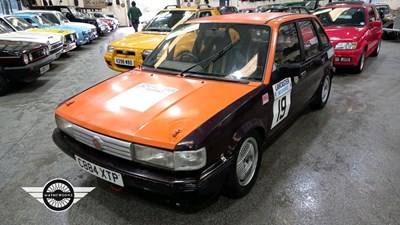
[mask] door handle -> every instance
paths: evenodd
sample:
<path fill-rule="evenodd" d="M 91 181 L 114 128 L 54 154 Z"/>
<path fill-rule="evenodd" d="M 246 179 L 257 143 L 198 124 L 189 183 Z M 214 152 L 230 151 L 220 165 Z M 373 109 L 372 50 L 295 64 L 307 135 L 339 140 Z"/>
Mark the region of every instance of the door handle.
<path fill-rule="evenodd" d="M 304 71 L 300 73 L 300 78 L 304 78 L 307 74 L 307 71 Z"/>

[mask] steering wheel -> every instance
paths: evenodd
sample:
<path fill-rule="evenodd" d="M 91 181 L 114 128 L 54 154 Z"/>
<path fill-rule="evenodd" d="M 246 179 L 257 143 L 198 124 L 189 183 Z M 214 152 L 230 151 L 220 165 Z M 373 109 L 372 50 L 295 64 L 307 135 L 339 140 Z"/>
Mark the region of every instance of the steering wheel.
<path fill-rule="evenodd" d="M 194 63 L 195 62 L 199 62 L 199 58 L 193 54 L 189 52 L 185 52 L 181 54 L 178 58 L 179 61 L 184 62 L 190 62 Z"/>

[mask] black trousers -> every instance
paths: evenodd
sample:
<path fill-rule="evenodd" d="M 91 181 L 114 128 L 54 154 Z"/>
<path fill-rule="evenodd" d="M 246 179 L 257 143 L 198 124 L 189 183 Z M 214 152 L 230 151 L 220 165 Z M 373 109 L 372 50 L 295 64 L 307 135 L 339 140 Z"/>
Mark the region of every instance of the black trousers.
<path fill-rule="evenodd" d="M 132 25 L 135 30 L 135 32 L 139 32 L 138 31 L 139 20 L 137 19 L 131 19 L 131 21 Z"/>

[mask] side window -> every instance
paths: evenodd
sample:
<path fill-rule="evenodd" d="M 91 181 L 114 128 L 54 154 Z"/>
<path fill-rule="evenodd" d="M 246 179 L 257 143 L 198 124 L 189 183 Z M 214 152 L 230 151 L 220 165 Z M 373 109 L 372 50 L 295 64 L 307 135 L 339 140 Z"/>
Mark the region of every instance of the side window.
<path fill-rule="evenodd" d="M 294 63 L 301 62 L 301 55 L 300 50 L 299 39 L 295 24 L 294 23 L 291 23 L 283 25 L 279 28 L 276 46 L 275 57 L 275 63 L 281 64 L 284 63 Z"/>
<path fill-rule="evenodd" d="M 320 37 L 321 37 L 322 45 L 324 49 L 329 48 L 331 45 L 329 39 L 324 30 L 319 24 L 317 21 L 314 21 L 314 23 Z"/>
<path fill-rule="evenodd" d="M 306 58 L 308 58 L 312 57 L 318 53 L 319 47 L 319 42 L 316 33 L 310 20 L 304 20 L 306 21 L 301 21 L 299 22 L 300 30 L 304 47 Z"/>
<path fill-rule="evenodd" d="M 300 13 L 304 14 L 308 14 L 307 10 L 306 10 L 302 8 L 300 8 Z"/>
<path fill-rule="evenodd" d="M 369 20 L 370 22 L 378 20 L 376 18 L 376 16 L 374 10 L 373 11 L 372 7 L 369 7 L 368 12 L 369 16 Z"/>

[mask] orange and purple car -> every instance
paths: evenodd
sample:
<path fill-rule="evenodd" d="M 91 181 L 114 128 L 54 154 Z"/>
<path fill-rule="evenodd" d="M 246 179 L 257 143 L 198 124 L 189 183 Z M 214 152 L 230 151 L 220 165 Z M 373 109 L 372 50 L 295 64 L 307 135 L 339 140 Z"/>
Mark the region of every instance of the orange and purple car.
<path fill-rule="evenodd" d="M 254 14 L 238 14 L 201 18 L 189 21 L 173 30 L 145 60 L 141 68 L 112 77 L 62 102 L 55 112 L 57 126 L 53 134 L 53 140 L 59 148 L 74 159 L 79 167 L 92 174 L 120 187 L 132 186 L 158 193 L 180 197 L 188 195 L 206 196 L 220 193 L 221 189 L 232 197 L 241 197 L 248 193 L 255 182 L 260 167 L 263 145 L 277 134 L 306 107 L 310 104 L 318 108 L 323 108 L 329 99 L 333 67 L 333 48 L 317 17 L 310 15 L 299 15 L 284 13 Z"/>

